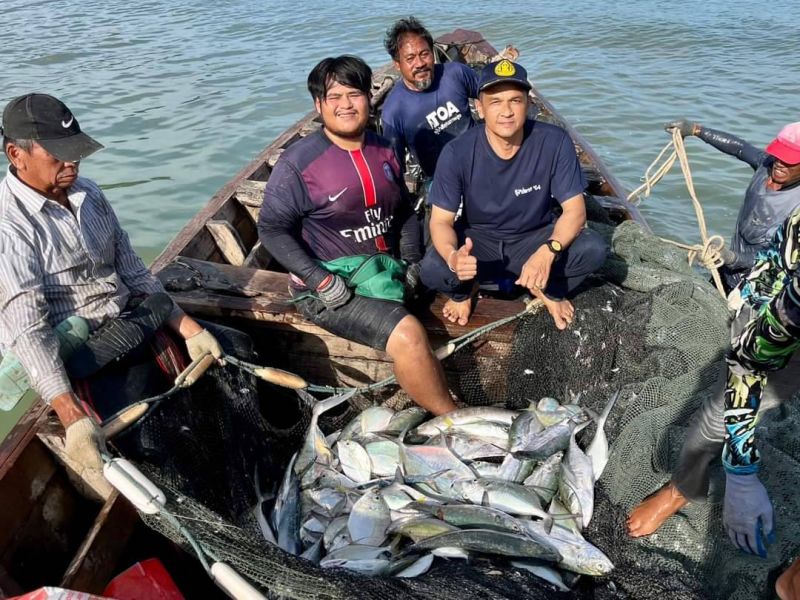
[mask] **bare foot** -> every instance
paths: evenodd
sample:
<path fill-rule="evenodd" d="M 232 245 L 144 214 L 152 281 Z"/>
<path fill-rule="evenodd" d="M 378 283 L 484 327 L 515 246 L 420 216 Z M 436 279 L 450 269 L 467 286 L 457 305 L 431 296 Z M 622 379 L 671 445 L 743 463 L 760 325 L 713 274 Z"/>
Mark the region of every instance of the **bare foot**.
<path fill-rule="evenodd" d="M 628 518 L 627 522 L 628 534 L 632 537 L 639 537 L 649 535 L 656 531 L 666 520 L 688 504 L 686 497 L 670 482 L 659 490 L 644 500 L 633 509 Z"/>
<path fill-rule="evenodd" d="M 442 311 L 443 316 L 452 323 L 456 323 L 462 326 L 467 324 L 472 311 L 472 299 L 471 297 L 459 302 L 449 298 L 444 305 Z"/>
<path fill-rule="evenodd" d="M 557 329 L 564 330 L 572 321 L 574 317 L 574 306 L 567 300 L 552 300 L 541 294 L 540 297 L 546 308 L 553 318 Z"/>

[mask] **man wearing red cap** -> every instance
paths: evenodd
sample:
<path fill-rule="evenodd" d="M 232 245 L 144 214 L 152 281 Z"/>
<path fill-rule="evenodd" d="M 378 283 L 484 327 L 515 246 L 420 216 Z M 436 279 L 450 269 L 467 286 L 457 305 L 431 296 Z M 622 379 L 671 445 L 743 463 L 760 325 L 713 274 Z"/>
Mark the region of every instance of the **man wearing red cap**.
<path fill-rule="evenodd" d="M 0 349 L 5 357 L 12 353 L 26 371 L 31 388 L 54 409 L 66 430 L 65 449 L 85 480 L 102 496 L 111 490 L 101 474 L 104 436 L 73 391 L 69 377 L 85 378 L 120 358 L 122 353 L 137 351 L 164 321 L 184 339 L 192 360 L 209 353 L 219 359 L 223 352 L 214 336 L 172 304 L 159 281 L 150 273 L 130 245 L 129 239 L 98 185 L 78 175 L 79 162 L 103 146 L 81 131 L 77 118 L 59 99 L 43 94 L 30 94 L 13 99 L 2 112 L 2 146 L 10 165 L 0 185 Z M 86 322 L 93 335 L 68 361 L 61 360 L 55 327 L 66 319 L 78 316 Z M 104 406 L 127 395 L 122 388 L 100 399 Z M 103 411 L 101 406 L 94 407 L 103 417 Z"/>
<path fill-rule="evenodd" d="M 729 289 L 734 288 L 752 265 L 756 254 L 768 246 L 776 230 L 800 203 L 800 122 L 786 125 L 764 151 L 735 136 L 703 126 L 697 123 L 682 119 L 665 124 L 666 131 L 677 128 L 684 137 L 695 136 L 723 152 L 744 161 L 754 169 L 755 173 L 746 191 L 743 203 L 739 213 L 729 252 L 723 258 L 726 264 L 722 271 Z"/>

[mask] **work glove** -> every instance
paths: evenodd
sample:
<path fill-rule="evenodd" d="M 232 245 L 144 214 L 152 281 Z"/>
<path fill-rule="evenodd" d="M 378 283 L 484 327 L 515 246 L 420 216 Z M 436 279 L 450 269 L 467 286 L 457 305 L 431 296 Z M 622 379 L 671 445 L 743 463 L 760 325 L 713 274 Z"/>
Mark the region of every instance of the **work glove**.
<path fill-rule="evenodd" d="M 412 298 L 416 297 L 421 280 L 420 277 L 420 272 L 421 268 L 419 262 L 414 263 L 410 263 L 405 271 L 404 285 L 406 289 L 406 295 L 408 298 Z"/>
<path fill-rule="evenodd" d="M 756 473 L 744 474 L 737 474 L 726 472 L 726 485 L 723 509 L 723 523 L 730 538 L 742 551 L 765 558 L 767 553 L 766 545 L 775 542 L 774 518 L 773 506 L 766 490 Z"/>
<path fill-rule="evenodd" d="M 664 125 L 665 131 L 669 132 L 673 129 L 678 129 L 683 138 L 696 135 L 696 130 L 699 130 L 699 124 L 685 119 L 681 119 L 669 122 Z"/>
<path fill-rule="evenodd" d="M 329 274 L 320 284 L 316 289 L 317 295 L 327 309 L 334 310 L 344 305 L 351 299 L 353 292 L 347 285 L 343 278 L 334 274 Z"/>
<path fill-rule="evenodd" d="M 223 351 L 215 337 L 206 329 L 203 329 L 186 340 L 187 350 L 191 360 L 194 361 L 207 354 L 211 354 L 215 359 L 219 359 L 223 356 Z"/>
<path fill-rule="evenodd" d="M 78 477 L 74 482 L 83 494 L 90 496 L 97 494 L 103 499 L 111 493 L 112 487 L 103 475 L 103 462 L 101 456 L 101 452 L 107 453 L 104 434 L 92 417 L 86 416 L 73 423 L 66 428 L 65 444 L 65 453 L 72 462 L 71 466 Z"/>

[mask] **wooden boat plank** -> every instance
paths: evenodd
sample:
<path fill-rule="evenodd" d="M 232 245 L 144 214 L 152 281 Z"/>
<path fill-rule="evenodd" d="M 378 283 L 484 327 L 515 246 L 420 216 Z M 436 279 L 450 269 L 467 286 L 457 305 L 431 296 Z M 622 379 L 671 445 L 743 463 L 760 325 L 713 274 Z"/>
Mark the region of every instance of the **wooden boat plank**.
<path fill-rule="evenodd" d="M 126 543 L 133 531 L 138 520 L 138 514 L 129 502 L 115 490 L 103 505 L 86 537 L 67 568 L 60 585 L 64 588 L 98 594 L 102 592 L 108 582 L 114 574 L 120 558 L 124 552 Z"/>
<path fill-rule="evenodd" d="M 24 413 L 18 422 L 5 439 L 0 446 L 0 480 L 4 479 L 9 470 L 13 467 L 17 459 L 22 455 L 30 441 L 34 438 L 41 423 L 45 420 L 50 409 L 46 404 L 37 401 L 28 411 Z"/>
<path fill-rule="evenodd" d="M 27 444 L 26 451 L 19 456 L 12 467 L 4 474 L 0 488 L 0 546 L 6 553 L 20 531 L 26 528 L 30 519 L 57 470 L 58 466 L 42 444 L 36 442 L 34 437 L 34 442 Z"/>
<path fill-rule="evenodd" d="M 206 227 L 211 234 L 219 250 L 228 264 L 235 266 L 242 266 L 245 260 L 247 253 L 239 234 L 232 224 L 224 220 L 213 219 L 206 223 Z"/>

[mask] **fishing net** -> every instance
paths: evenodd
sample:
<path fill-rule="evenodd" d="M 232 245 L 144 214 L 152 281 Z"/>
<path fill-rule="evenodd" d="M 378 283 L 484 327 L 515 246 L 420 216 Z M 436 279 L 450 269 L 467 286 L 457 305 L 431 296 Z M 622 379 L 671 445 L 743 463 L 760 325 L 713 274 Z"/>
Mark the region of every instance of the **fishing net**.
<path fill-rule="evenodd" d="M 453 560 L 437 559 L 429 572 L 415 579 L 369 578 L 338 570 L 324 570 L 263 541 L 254 514 L 256 477 L 264 489 L 273 489 L 303 437 L 311 415 L 294 395 L 255 381 L 230 367 L 216 369 L 189 391 L 163 404 L 161 409 L 133 434 L 144 436 L 152 452 L 139 458 L 138 465 L 168 494 L 168 508 L 211 557 L 227 562 L 270 597 L 301 598 L 562 598 L 770 598 L 775 576 L 800 549 L 800 532 L 794 517 L 798 503 L 792 492 L 800 485 L 800 445 L 796 436 L 800 405 L 791 402 L 767 413 L 759 426 L 759 444 L 764 456 L 763 480 L 774 499 L 779 536 L 767 560 L 748 557 L 734 549 L 721 528 L 721 471 L 713 476 L 709 503 L 691 505 L 648 539 L 632 540 L 625 533 L 625 516 L 633 506 L 666 482 L 675 466 L 689 419 L 704 398 L 721 391 L 722 357 L 728 340 L 727 309 L 715 289 L 687 264 L 686 257 L 629 221 L 614 227 L 595 203 L 589 202 L 591 226 L 608 240 L 614 252 L 601 273 L 591 278 L 575 300 L 576 320 L 567 331 L 557 331 L 548 314 L 529 314 L 464 347 L 444 361 L 450 384 L 464 405 L 499 405 L 519 409 L 547 395 L 565 401 L 580 394 L 580 404 L 599 413 L 613 391 L 622 390 L 605 428 L 611 445 L 611 458 L 597 487 L 594 516 L 584 535 L 617 565 L 609 577 L 581 577 L 572 593 L 561 593 L 528 572 L 516 570 L 500 559 Z M 392 387 L 356 398 L 337 413 L 324 415 L 319 424 L 325 433 L 341 428 L 361 409 L 379 402 L 400 410 L 410 401 Z M 189 549 L 180 533 L 158 516 L 142 516 L 150 526 Z M 303 374 L 304 364 L 282 364 L 263 343 L 259 360 Z M 593 425 L 583 435 L 593 436 Z"/>

